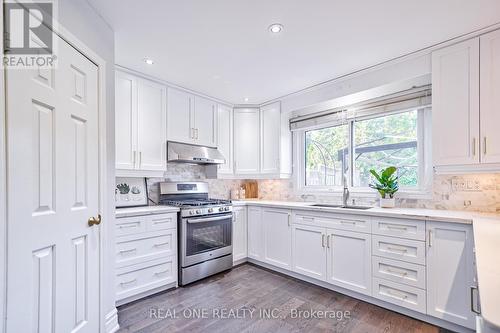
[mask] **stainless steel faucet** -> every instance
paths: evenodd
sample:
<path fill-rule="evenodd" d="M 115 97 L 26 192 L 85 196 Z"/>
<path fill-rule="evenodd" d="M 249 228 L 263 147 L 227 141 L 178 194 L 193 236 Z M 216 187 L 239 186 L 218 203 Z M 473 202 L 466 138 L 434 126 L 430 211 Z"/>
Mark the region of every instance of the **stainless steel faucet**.
<path fill-rule="evenodd" d="M 347 178 L 345 174 L 343 176 L 343 205 L 344 207 L 348 206 L 348 202 L 347 204 L 350 195 L 347 182 Z"/>

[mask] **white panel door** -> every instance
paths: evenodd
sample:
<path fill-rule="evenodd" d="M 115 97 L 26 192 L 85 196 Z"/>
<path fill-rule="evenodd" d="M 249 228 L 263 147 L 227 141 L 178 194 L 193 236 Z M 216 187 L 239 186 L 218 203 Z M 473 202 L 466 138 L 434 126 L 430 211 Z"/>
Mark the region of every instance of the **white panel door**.
<path fill-rule="evenodd" d="M 217 145 L 216 139 L 217 113 L 217 107 L 216 103 L 210 100 L 197 96 L 195 96 L 194 103 L 194 126 L 195 130 L 194 134 L 196 144 L 212 147 L 216 147 Z"/>
<path fill-rule="evenodd" d="M 150 171 L 159 171 L 166 170 L 166 133 L 167 129 L 166 98 L 166 87 L 151 81 L 141 79 L 138 83 L 138 119 L 137 123 L 138 131 L 138 169 Z"/>
<path fill-rule="evenodd" d="M 247 258 L 247 207 L 233 207 L 233 261 L 236 261 Z"/>
<path fill-rule="evenodd" d="M 481 143 L 481 163 L 500 163 L 500 133 L 498 126 L 500 122 L 500 29 L 480 37 L 480 55 L 481 59 L 480 66 L 481 70 L 480 79 L 480 99 L 481 115 L 480 119 Z"/>
<path fill-rule="evenodd" d="M 280 173 L 280 140 L 281 120 L 280 103 L 273 103 L 273 104 L 262 107 L 260 111 L 260 129 L 261 133 L 260 150 L 261 173 L 268 174 L 276 174 Z"/>
<path fill-rule="evenodd" d="M 194 108 L 194 96 L 183 91 L 171 88 L 168 88 L 167 107 L 167 132 L 168 140 L 186 143 L 194 143 L 194 116 L 193 112 Z"/>
<path fill-rule="evenodd" d="M 292 271 L 321 280 L 326 280 L 327 270 L 327 263 L 326 258 L 327 254 L 326 243 L 326 229 L 321 227 L 292 224 Z"/>
<path fill-rule="evenodd" d="M 116 169 L 128 170 L 132 170 L 136 167 L 137 151 L 137 129 L 136 125 L 137 121 L 137 79 L 133 76 L 122 72 L 116 71 L 115 82 L 115 143 L 116 147 L 115 160 Z"/>
<path fill-rule="evenodd" d="M 248 225 L 248 257 L 254 259 L 262 261 L 263 259 L 263 240 L 262 217 L 262 209 L 259 207 L 247 207 L 248 211 L 247 215 L 248 219 L 247 221 Z"/>
<path fill-rule="evenodd" d="M 259 113 L 259 109 L 234 109 L 234 162 L 235 166 L 234 168 L 235 174 L 258 174 L 260 164 L 259 160 L 260 138 L 259 126 L 260 128 Z"/>
<path fill-rule="evenodd" d="M 218 105 L 218 123 L 217 130 L 218 134 L 217 145 L 219 150 L 225 158 L 226 162 L 218 166 L 218 174 L 233 174 L 233 111 L 230 107 L 222 105 Z"/>
<path fill-rule="evenodd" d="M 328 229 L 327 244 L 328 252 L 327 261 L 328 273 L 327 282 L 334 284 L 338 286 L 364 294 L 371 295 L 371 287 L 372 283 L 371 276 L 371 235 L 367 234 L 340 230 Z"/>
<path fill-rule="evenodd" d="M 8 185 L 8 240 L 7 332 L 99 332 L 99 226 L 88 227 L 88 218 L 99 214 L 98 189 L 98 72 L 97 67 L 65 42 L 59 38 L 58 67 L 54 70 L 37 69 L 29 70 L 7 70 Z"/>
<path fill-rule="evenodd" d="M 264 260 L 266 263 L 286 269 L 291 269 L 291 211 L 289 210 L 264 208 L 262 212 L 262 224 L 264 235 Z"/>
<path fill-rule="evenodd" d="M 433 52 L 432 57 L 432 75 L 433 103 L 432 116 L 433 138 L 433 157 L 435 166 L 460 165 L 475 164 L 479 162 L 479 37 Z"/>
<path fill-rule="evenodd" d="M 429 235 L 427 253 L 427 314 L 464 326 L 475 329 L 475 316 L 471 310 L 471 286 L 475 285 L 474 279 L 473 246 L 472 225 L 431 222 L 427 221 L 427 228 Z"/>

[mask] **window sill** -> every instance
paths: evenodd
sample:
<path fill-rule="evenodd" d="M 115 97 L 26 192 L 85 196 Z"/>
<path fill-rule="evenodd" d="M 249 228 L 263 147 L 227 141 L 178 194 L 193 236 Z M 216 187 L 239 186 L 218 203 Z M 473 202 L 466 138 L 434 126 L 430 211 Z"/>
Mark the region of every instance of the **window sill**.
<path fill-rule="evenodd" d="M 308 188 L 304 187 L 297 190 L 298 195 L 316 195 L 324 197 L 341 197 L 343 192 L 343 188 L 333 188 L 335 189 L 327 188 Z M 432 190 L 401 190 L 397 192 L 395 197 L 401 199 L 418 199 L 423 200 L 428 199 L 432 199 Z M 349 188 L 349 190 L 351 197 L 358 197 L 374 199 L 378 199 L 379 195 L 376 191 L 368 189 L 361 189 Z"/>

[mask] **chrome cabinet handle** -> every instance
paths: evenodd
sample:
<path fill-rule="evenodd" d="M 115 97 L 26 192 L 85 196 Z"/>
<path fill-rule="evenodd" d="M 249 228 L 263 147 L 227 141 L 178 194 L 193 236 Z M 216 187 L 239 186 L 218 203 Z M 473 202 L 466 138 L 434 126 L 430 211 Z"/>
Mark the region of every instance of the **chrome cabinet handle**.
<path fill-rule="evenodd" d="M 288 217 L 288 225 L 290 228 L 291 224 L 291 215 L 289 212 Z"/>
<path fill-rule="evenodd" d="M 330 248 L 330 236 L 332 235 L 327 235 L 327 239 L 326 244 L 327 244 L 327 248 Z"/>
<path fill-rule="evenodd" d="M 387 249 L 394 251 L 406 253 L 408 252 L 408 249 L 406 248 L 400 247 L 388 246 Z"/>
<path fill-rule="evenodd" d="M 120 285 L 127 285 L 133 283 L 134 283 L 138 280 L 137 279 L 133 279 L 128 281 L 122 282 L 121 281 Z"/>
<path fill-rule="evenodd" d="M 477 314 L 481 314 L 480 304 L 478 310 L 474 305 L 474 291 L 478 292 L 478 290 L 477 286 L 471 286 L 470 289 L 470 310 L 475 313 Z"/>
<path fill-rule="evenodd" d="M 472 138 L 472 155 L 475 156 L 476 154 L 476 138 L 474 138 L 476 137 Z"/>
<path fill-rule="evenodd" d="M 326 235 L 322 234 L 322 246 L 324 249 L 325 245 L 325 236 Z"/>
<path fill-rule="evenodd" d="M 134 253 L 138 250 L 135 248 L 131 249 L 125 250 L 120 250 L 119 253 L 121 254 L 129 253 L 133 252 Z"/>
<path fill-rule="evenodd" d="M 485 136 L 483 139 L 483 154 L 486 155 L 487 153 L 487 139 Z"/>
<path fill-rule="evenodd" d="M 163 247 L 161 246 L 169 245 L 169 244 L 168 240 L 167 242 L 159 243 L 154 244 L 153 246 L 156 247 Z"/>
<path fill-rule="evenodd" d="M 388 273 L 397 274 L 395 275 L 400 275 L 402 277 L 406 277 L 408 274 L 408 272 L 404 271 L 400 271 L 392 270 L 391 268 L 387 268 L 386 270 Z"/>
<path fill-rule="evenodd" d="M 388 288 L 387 293 L 390 295 L 394 297 L 401 298 L 399 299 L 405 300 L 409 297 L 407 296 L 409 295 L 401 293 L 394 291 L 390 289 L 389 290 Z"/>
<path fill-rule="evenodd" d="M 406 231 L 408 230 L 407 227 L 404 227 L 392 225 L 387 225 L 388 230 L 389 229 L 402 231 Z"/>
<path fill-rule="evenodd" d="M 432 247 L 432 230 L 429 230 L 428 233 L 428 246 L 429 248 Z"/>
<path fill-rule="evenodd" d="M 154 275 L 156 275 L 156 276 L 164 274 L 169 272 L 169 270 L 167 269 L 159 272 L 155 272 Z"/>

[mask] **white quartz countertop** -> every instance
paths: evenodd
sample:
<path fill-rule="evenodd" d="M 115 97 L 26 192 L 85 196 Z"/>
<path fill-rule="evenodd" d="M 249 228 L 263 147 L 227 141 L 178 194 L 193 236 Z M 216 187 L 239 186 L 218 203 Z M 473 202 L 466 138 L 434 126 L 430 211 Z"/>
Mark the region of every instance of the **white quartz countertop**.
<path fill-rule="evenodd" d="M 154 214 L 168 213 L 173 212 L 178 212 L 180 208 L 169 206 L 162 206 L 144 206 L 140 207 L 118 208 L 116 210 L 115 215 L 117 218 L 135 216 Z"/>
<path fill-rule="evenodd" d="M 498 257 L 500 253 L 500 220 L 492 218 L 478 218 L 474 220 L 473 227 L 477 268 L 478 281 L 481 307 L 481 315 L 486 321 L 500 329 L 500 266 Z"/>
<path fill-rule="evenodd" d="M 296 209 L 322 212 L 339 213 L 374 216 L 391 217 L 401 218 L 402 217 L 425 220 L 472 224 L 473 220 L 478 217 L 493 217 L 500 218 L 500 215 L 488 214 L 475 212 L 459 211 L 410 208 L 382 208 L 374 207 L 366 210 L 311 206 L 316 203 L 309 202 L 275 201 L 263 200 L 238 200 L 233 202 L 234 206 L 244 205 L 249 205 L 264 206 L 280 208 Z"/>

